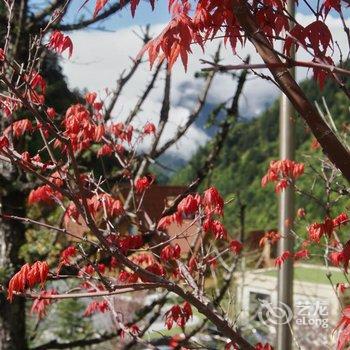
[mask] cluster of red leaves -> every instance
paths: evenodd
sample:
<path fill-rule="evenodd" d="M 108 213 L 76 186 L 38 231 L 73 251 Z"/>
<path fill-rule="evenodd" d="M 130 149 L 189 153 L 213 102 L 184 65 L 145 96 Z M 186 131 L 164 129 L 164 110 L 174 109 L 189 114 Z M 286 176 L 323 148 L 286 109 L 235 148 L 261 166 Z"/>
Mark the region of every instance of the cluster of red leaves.
<path fill-rule="evenodd" d="M 148 189 L 152 184 L 155 180 L 155 176 L 153 175 L 147 175 L 136 179 L 134 186 L 135 184 L 135 189 L 137 193 L 141 193 Z"/>
<path fill-rule="evenodd" d="M 264 236 L 260 239 L 259 244 L 260 247 L 263 247 L 268 241 L 271 245 L 277 243 L 281 237 L 281 235 L 276 231 L 272 230 L 272 231 L 265 232 Z"/>
<path fill-rule="evenodd" d="M 280 256 L 275 259 L 275 266 L 281 267 L 280 266 L 288 259 L 294 259 L 295 261 L 303 259 L 309 259 L 309 251 L 306 249 L 302 249 L 293 254 L 289 251 L 284 251 Z"/>
<path fill-rule="evenodd" d="M 176 213 L 172 215 L 164 217 L 159 221 L 158 225 L 158 229 L 164 230 L 168 228 L 171 223 L 175 222 L 180 225 L 182 222 L 183 215 L 194 215 L 202 209 L 206 214 L 205 227 L 206 231 L 212 230 L 215 235 L 221 236 L 225 236 L 224 232 L 225 230 L 223 227 L 216 223 L 213 224 L 212 215 L 214 214 L 223 215 L 224 202 L 222 198 L 216 188 L 212 187 L 205 191 L 202 197 L 198 194 L 194 195 L 189 195 L 186 197 L 178 204 Z M 216 231 L 217 228 L 220 231 Z"/>
<path fill-rule="evenodd" d="M 118 122 L 118 123 L 112 125 L 110 130 L 111 134 L 123 141 L 130 143 L 133 135 L 133 132 L 134 130 L 132 125 L 127 125 L 127 126 L 123 123 L 122 122 Z"/>
<path fill-rule="evenodd" d="M 291 160 L 287 159 L 286 160 L 272 161 L 270 162 L 268 170 L 265 176 L 262 178 L 261 183 L 262 187 L 265 187 L 269 182 L 276 183 L 275 188 L 275 192 L 278 193 L 282 190 L 286 188 L 296 179 L 301 176 L 304 172 L 304 164 L 295 162 Z"/>
<path fill-rule="evenodd" d="M 98 263 L 96 266 L 96 270 L 95 269 L 91 264 L 89 264 L 80 269 L 79 274 L 81 276 L 87 275 L 92 276 L 96 271 L 97 270 L 99 273 L 103 274 L 106 272 L 106 268 L 107 266 L 103 263 Z M 117 262 L 115 258 L 113 257 L 112 257 L 108 265 L 109 270 L 110 270 L 114 269 L 117 265 Z"/>
<path fill-rule="evenodd" d="M 29 85 L 29 89 L 27 89 L 25 97 L 31 102 L 35 104 L 41 105 L 44 104 L 45 100 L 46 88 L 46 82 L 42 76 L 38 73 L 37 72 L 33 72 L 29 75 L 25 76 L 26 83 Z"/>
<path fill-rule="evenodd" d="M 162 260 L 166 261 L 179 259 L 181 254 L 181 249 L 179 245 L 177 244 L 173 245 L 175 246 L 169 245 L 168 245 L 162 249 L 160 256 Z"/>
<path fill-rule="evenodd" d="M 168 310 L 165 314 L 165 324 L 168 330 L 169 330 L 173 327 L 174 321 L 179 327 L 184 328 L 187 322 L 193 315 L 191 305 L 187 302 L 185 302 L 182 306 L 178 305 L 176 305 L 172 306 L 170 310 Z"/>
<path fill-rule="evenodd" d="M 40 203 L 51 204 L 55 202 L 55 199 L 60 200 L 62 199 L 62 195 L 60 192 L 53 190 L 53 188 L 49 185 L 39 186 L 38 188 L 31 191 L 28 198 L 28 204 L 31 205 L 36 203 Z"/>
<path fill-rule="evenodd" d="M 171 21 L 159 36 L 155 39 L 146 44 L 140 53 L 140 55 L 147 51 L 148 53 L 150 63 L 152 67 L 158 56 L 160 61 L 165 57 L 168 62 L 168 69 L 170 70 L 179 56 L 180 56 L 184 66 L 187 70 L 188 58 L 188 54 L 192 53 L 190 45 L 193 41 L 200 42 L 202 41 L 200 35 L 198 35 L 197 30 L 191 18 L 189 17 L 188 12 L 190 8 L 190 5 L 188 1 L 182 1 L 182 5 L 178 2 L 172 6 L 174 15 Z"/>
<path fill-rule="evenodd" d="M 153 135 L 156 133 L 156 128 L 154 124 L 149 122 L 148 122 L 144 125 L 143 129 L 143 133 L 146 135 L 154 134 Z"/>
<path fill-rule="evenodd" d="M 178 212 L 187 216 L 195 214 L 198 210 L 201 200 L 200 196 L 198 194 L 194 196 L 193 195 L 189 195 L 186 197 L 178 204 L 177 209 Z"/>
<path fill-rule="evenodd" d="M 108 127 L 104 125 L 102 111 L 104 103 L 96 101 L 97 93 L 91 92 L 86 94 L 85 99 L 88 105 L 88 108 L 81 104 L 72 105 L 66 112 L 62 123 L 64 128 L 64 135 L 71 144 L 74 151 L 83 151 L 87 149 L 94 143 L 103 143 L 98 153 L 98 157 L 103 156 L 111 155 L 115 152 L 120 155 L 123 155 L 125 150 L 124 146 L 116 141 L 131 143 L 134 132 L 132 125 L 126 125 L 122 122 L 112 123 Z M 140 136 L 156 133 L 154 124 L 146 123 Z M 54 145 L 57 148 L 61 148 L 64 152 L 66 147 L 61 141 L 56 139 Z M 50 115 L 55 115 L 53 110 Z"/>
<path fill-rule="evenodd" d="M 77 104 L 70 107 L 66 112 L 65 117 L 63 121 L 64 131 L 64 136 L 69 139 L 71 144 L 74 151 L 81 151 L 89 148 L 92 142 L 99 142 L 102 138 L 105 132 L 104 125 L 96 125 L 90 113 L 82 104 Z M 59 147 L 65 149 L 58 139 L 55 142 L 55 147 Z"/>
<path fill-rule="evenodd" d="M 284 48 L 284 52 L 288 55 L 290 55 L 291 48 L 295 47 L 296 52 L 300 46 L 305 48 L 307 47 L 313 50 L 314 56 L 312 62 L 317 63 L 324 63 L 332 66 L 334 63 L 331 57 L 327 55 L 327 50 L 332 49 L 333 43 L 332 35 L 327 25 L 322 20 L 317 20 L 304 27 L 298 23 L 290 32 L 290 34 L 285 41 Z M 319 67 L 313 67 L 314 79 L 318 82 L 321 89 L 323 88 L 325 80 L 329 72 Z M 324 5 L 325 15 L 327 15 L 330 9 L 338 7 L 336 4 L 331 4 L 331 1 L 327 1 Z"/>
<path fill-rule="evenodd" d="M 265 344 L 259 343 L 255 345 L 255 349 L 258 350 L 273 350 L 273 347 L 268 343 Z"/>
<path fill-rule="evenodd" d="M 84 317 L 88 317 L 97 312 L 102 313 L 104 313 L 108 311 L 109 310 L 109 306 L 107 302 L 108 301 L 102 300 L 104 301 L 94 301 L 90 303 L 89 304 L 85 310 L 83 314 Z"/>
<path fill-rule="evenodd" d="M 58 268 L 58 272 L 61 270 L 62 266 L 66 265 L 70 265 L 72 262 L 72 258 L 74 258 L 77 254 L 78 252 L 75 246 L 69 246 L 63 250 L 60 255 L 60 258 Z"/>
<path fill-rule="evenodd" d="M 87 94 L 86 92 L 85 99 L 86 103 L 91 106 L 93 110 L 99 111 L 102 109 L 103 105 L 104 104 L 100 101 L 96 101 L 97 95 L 97 93 L 95 92 L 88 92 Z"/>
<path fill-rule="evenodd" d="M 31 310 L 31 314 L 37 314 L 39 319 L 46 317 L 47 313 L 47 307 L 52 304 L 53 300 L 54 299 L 47 298 L 58 294 L 56 290 L 52 289 L 54 290 L 50 290 L 46 291 L 46 290 L 40 292 L 38 298 L 35 299 L 32 305 Z"/>
<path fill-rule="evenodd" d="M 87 200 L 89 210 L 92 215 L 95 216 L 100 212 L 105 212 L 110 218 L 114 218 L 119 216 L 124 213 L 124 208 L 122 202 L 118 199 L 114 198 L 108 194 L 105 193 L 101 194 L 96 194 Z"/>
<path fill-rule="evenodd" d="M 118 280 L 121 282 L 131 284 L 138 282 L 140 278 L 142 282 L 151 282 L 146 278 L 141 278 L 138 274 L 134 272 L 130 272 L 123 270 L 119 272 Z M 155 275 L 163 277 L 166 273 L 164 267 L 157 262 L 153 261 L 153 259 L 149 259 L 151 260 L 144 260 L 143 263 L 145 270 L 154 274 Z"/>
<path fill-rule="evenodd" d="M 165 276 L 166 272 L 163 266 L 160 264 L 156 262 L 153 262 L 153 263 L 146 267 L 146 269 L 147 271 L 152 273 L 155 275 L 163 277 Z M 143 282 L 151 282 L 146 278 L 141 278 Z"/>
<path fill-rule="evenodd" d="M 54 30 L 51 34 L 49 42 L 47 46 L 51 49 L 58 53 L 62 53 L 66 50 L 68 50 L 69 54 L 69 58 L 70 58 L 73 52 L 73 44 L 69 36 L 65 36 L 63 33 L 58 30 Z"/>
<path fill-rule="evenodd" d="M 121 251 L 125 254 L 130 250 L 135 250 L 141 248 L 144 243 L 144 241 L 142 235 L 131 235 L 129 236 L 116 238 L 114 241 Z"/>
<path fill-rule="evenodd" d="M 125 149 L 122 145 L 118 144 L 116 145 L 108 144 L 104 144 L 99 150 L 97 154 L 98 157 L 110 156 L 114 153 L 116 153 L 119 155 L 123 155 L 125 151 Z"/>
<path fill-rule="evenodd" d="M 229 245 L 229 249 L 236 254 L 239 254 L 243 248 L 243 247 L 242 243 L 237 240 L 232 240 Z"/>
<path fill-rule="evenodd" d="M 133 272 L 130 272 L 123 270 L 119 272 L 118 281 L 129 284 L 132 284 L 137 282 L 139 278 L 138 274 Z"/>
<path fill-rule="evenodd" d="M 342 350 L 346 348 L 346 347 L 350 341 L 350 306 L 346 306 L 342 311 L 342 315 L 341 318 L 339 322 L 335 328 L 334 331 L 339 330 L 338 337 L 337 346 L 337 350 Z"/>
<path fill-rule="evenodd" d="M 20 293 L 24 292 L 27 288 L 31 288 L 40 283 L 42 287 L 46 281 L 49 271 L 49 267 L 46 261 L 42 261 L 44 262 L 38 261 L 31 266 L 28 264 L 23 265 L 22 267 L 11 279 L 8 286 L 8 300 L 13 301 L 13 296 L 15 292 Z"/>
<path fill-rule="evenodd" d="M 155 256 L 149 253 L 141 253 L 131 257 L 131 260 L 135 263 L 141 266 L 148 266 L 154 263 L 155 261 Z"/>
<path fill-rule="evenodd" d="M 157 59 L 161 60 L 166 59 L 170 70 L 178 58 L 181 58 L 186 71 L 188 63 L 188 55 L 192 52 L 191 45 L 195 43 L 200 45 L 204 51 L 204 43 L 216 37 L 219 31 L 223 35 L 225 42 L 229 42 L 234 53 L 238 42 L 245 44 L 243 32 L 233 11 L 231 0 L 198 0 L 194 9 L 191 10 L 191 0 L 168 0 L 169 10 L 172 14 L 172 19 L 159 36 L 147 43 L 140 53 L 140 56 L 147 51 L 151 67 Z M 290 33 L 284 41 L 284 53 L 290 54 L 292 47 L 297 48 L 301 46 L 313 52 L 314 56 L 312 62 L 334 65 L 333 61 L 327 53 L 328 49 L 332 50 L 333 43 L 331 31 L 322 19 L 318 18 L 313 22 L 304 27 L 298 24 L 290 29 L 288 14 L 284 11 L 285 1 L 253 1 L 250 7 L 254 20 L 266 37 L 271 42 L 280 37 L 281 32 L 286 31 Z M 331 9 L 341 12 L 341 0 L 324 0 L 321 9 L 325 18 Z M 316 81 L 323 87 L 325 79 L 330 72 L 315 66 L 313 70 Z M 133 0 L 131 6 L 133 16 L 140 0 Z"/>
<path fill-rule="evenodd" d="M 3 113 L 4 116 L 8 117 L 10 116 L 21 107 L 21 103 L 14 99 L 7 97 L 8 98 L 2 97 L 1 96 L 0 101 L 1 109 Z"/>
<path fill-rule="evenodd" d="M 204 220 L 203 227 L 204 231 L 212 233 L 214 235 L 215 239 L 227 239 L 227 231 L 223 224 L 218 220 L 214 220 L 210 217 L 208 217 Z"/>
<path fill-rule="evenodd" d="M 5 136 L 1 136 L 0 139 L 0 150 L 1 150 L 5 149 L 9 147 L 9 141 L 7 137 Z"/>
<path fill-rule="evenodd" d="M 119 334 L 121 339 L 124 339 L 126 333 L 136 336 L 139 335 L 140 331 L 139 327 L 135 324 L 132 325 L 127 327 L 126 327 L 123 329 L 121 329 Z"/>
<path fill-rule="evenodd" d="M 350 257 L 350 240 L 344 244 L 342 249 L 341 251 L 337 251 L 330 253 L 329 258 L 333 265 L 338 266 L 341 264 L 343 264 L 344 269 L 346 273 L 348 272 L 348 268 Z"/>
<path fill-rule="evenodd" d="M 12 123 L 10 126 L 5 129 L 3 134 L 6 136 L 9 136 L 7 135 L 11 134 L 15 137 L 18 138 L 24 135 L 25 132 L 28 132 L 33 130 L 33 126 L 30 120 L 28 119 L 22 119 Z"/>
<path fill-rule="evenodd" d="M 321 7 L 321 11 L 323 11 L 324 15 L 324 17 L 327 17 L 328 13 L 333 9 L 340 13 L 341 9 L 341 0 L 324 0 L 324 1 Z"/>
<path fill-rule="evenodd" d="M 159 220 L 157 227 L 160 230 L 167 230 L 172 223 L 182 224 L 184 217 L 191 217 L 197 215 L 202 215 L 203 218 L 202 223 L 202 227 L 205 233 L 211 233 L 217 240 L 220 239 L 226 240 L 228 235 L 225 226 L 218 220 L 214 218 L 214 215 L 223 216 L 224 201 L 216 188 L 212 187 L 204 192 L 202 196 L 198 194 L 190 194 L 180 201 L 177 207 L 177 211 L 173 215 L 166 216 Z M 242 244 L 236 240 L 232 240 L 229 245 L 229 249 L 233 252 L 237 254 L 242 250 Z M 171 250 L 171 247 L 166 249 Z"/>
<path fill-rule="evenodd" d="M 275 266 L 281 266 L 285 261 L 293 256 L 291 252 L 289 251 L 284 251 L 282 254 L 275 259 Z"/>
<path fill-rule="evenodd" d="M 328 238 L 330 238 L 335 229 L 339 228 L 341 225 L 345 225 L 349 220 L 348 215 L 345 213 L 340 213 L 336 218 L 332 219 L 328 217 L 326 217 L 322 223 L 318 223 L 316 222 L 311 224 L 307 229 L 308 233 L 308 237 L 310 241 L 319 242 L 322 236 L 327 234 Z"/>

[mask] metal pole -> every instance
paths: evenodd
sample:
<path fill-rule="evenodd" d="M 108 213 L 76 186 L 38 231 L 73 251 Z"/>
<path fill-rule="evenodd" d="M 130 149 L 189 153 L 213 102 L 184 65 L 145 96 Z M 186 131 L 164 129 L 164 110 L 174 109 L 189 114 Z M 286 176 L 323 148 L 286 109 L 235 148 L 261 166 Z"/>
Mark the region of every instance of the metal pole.
<path fill-rule="evenodd" d="M 289 187 L 279 194 L 279 231 L 283 237 L 279 240 L 278 251 L 279 255 L 288 250 L 292 253 L 294 244 L 294 238 L 290 231 L 291 231 L 294 218 L 294 191 Z M 294 159 L 294 136 L 295 132 L 294 121 L 294 112 L 291 104 L 287 97 L 283 94 L 280 103 L 280 159 Z M 283 307 L 283 303 L 293 311 L 293 263 L 292 259 L 287 259 L 282 265 L 279 270 L 278 277 L 278 307 Z M 281 323 L 277 325 L 277 350 L 288 350 L 292 349 L 292 344 L 293 340 L 291 331 L 292 321 L 289 323 Z M 295 0 L 288 0 L 287 4 L 287 8 L 292 17 L 295 13 Z M 294 77 L 295 72 L 293 68 L 291 72 Z M 295 55 L 293 51 L 293 57 Z"/>

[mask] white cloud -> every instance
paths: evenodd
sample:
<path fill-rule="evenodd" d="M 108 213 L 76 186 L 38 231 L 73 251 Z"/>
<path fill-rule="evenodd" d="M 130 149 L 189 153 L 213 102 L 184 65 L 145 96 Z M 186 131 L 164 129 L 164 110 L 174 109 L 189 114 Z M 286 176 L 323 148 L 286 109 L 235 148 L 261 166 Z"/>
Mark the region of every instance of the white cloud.
<path fill-rule="evenodd" d="M 113 32 L 91 31 L 81 31 L 73 33 L 71 37 L 74 43 L 74 52 L 72 60 L 64 61 L 63 68 L 71 87 L 104 93 L 106 88 L 113 89 L 120 73 L 131 65 L 130 57 L 136 57 L 141 44 L 133 32 L 139 29 L 135 27 L 130 27 Z M 165 132 L 162 142 L 171 137 L 178 125 L 182 125 L 185 121 L 191 107 L 191 100 L 194 100 L 202 85 L 202 81 L 193 79 L 193 74 L 204 66 L 200 63 L 200 58 L 209 59 L 214 54 L 218 43 L 214 41 L 207 45 L 205 54 L 198 48 L 193 49 L 187 73 L 183 70 L 181 63 L 175 65 L 172 76 L 172 111 L 170 117 L 170 122 Z M 244 89 L 243 96 L 240 106 L 242 114 L 249 116 L 254 116 L 264 109 L 265 105 L 278 95 L 278 90 L 271 82 L 251 76 Z M 137 100 L 151 77 L 148 64 L 144 63 L 127 85 L 114 111 L 115 116 L 122 119 L 126 116 Z M 143 124 L 147 121 L 157 122 L 163 92 L 164 74 L 162 74 L 148 100 L 144 105 L 142 111 L 137 118 L 138 122 Z M 209 140 L 204 131 L 192 125 L 187 135 L 177 146 L 173 147 L 172 152 L 180 153 L 186 158 L 190 157 L 199 145 L 203 144 Z M 235 83 L 229 76 L 219 75 L 215 79 L 208 100 L 215 103 L 226 101 L 234 92 Z M 339 46 L 347 50 L 347 39 L 341 28 L 341 22 L 328 15 L 328 23 L 334 36 L 334 41 L 338 42 Z M 255 50 L 252 45 L 248 44 L 244 48 L 238 50 L 240 57 L 245 58 L 249 53 L 252 62 L 257 63 L 261 62 Z M 233 56 L 231 49 L 222 49 L 223 63 L 230 64 L 242 63 L 238 58 Z M 310 23 L 312 17 L 298 14 L 298 20 L 303 24 Z M 306 77 L 307 69 L 298 70 L 298 80 Z M 309 59 L 308 54 L 299 49 L 298 59 Z M 157 34 L 165 25 L 161 24 L 152 27 L 152 31 Z M 335 52 L 335 58 L 339 59 L 339 52 Z M 186 102 L 179 105 L 179 101 Z"/>

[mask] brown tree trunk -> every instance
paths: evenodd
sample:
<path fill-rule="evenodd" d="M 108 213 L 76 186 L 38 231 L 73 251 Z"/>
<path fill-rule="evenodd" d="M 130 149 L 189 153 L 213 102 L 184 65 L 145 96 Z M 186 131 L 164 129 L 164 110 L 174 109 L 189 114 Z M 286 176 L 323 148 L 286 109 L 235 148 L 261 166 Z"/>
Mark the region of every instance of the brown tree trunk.
<path fill-rule="evenodd" d="M 27 350 L 25 318 L 25 298 L 15 298 L 11 304 L 6 300 L 6 291 L 0 292 L 0 350 Z M 19 256 L 19 249 L 25 241 L 25 229 L 23 224 L 18 222 L 7 220 L 0 220 L 0 284 L 6 288 L 11 275 L 23 264 Z M 0 166 L 0 195 L 1 213 L 23 216 L 25 215 L 25 194 L 15 188 L 15 179 L 11 176 L 5 178 L 5 174 L 11 173 L 8 168 L 7 164 L 2 163 Z"/>

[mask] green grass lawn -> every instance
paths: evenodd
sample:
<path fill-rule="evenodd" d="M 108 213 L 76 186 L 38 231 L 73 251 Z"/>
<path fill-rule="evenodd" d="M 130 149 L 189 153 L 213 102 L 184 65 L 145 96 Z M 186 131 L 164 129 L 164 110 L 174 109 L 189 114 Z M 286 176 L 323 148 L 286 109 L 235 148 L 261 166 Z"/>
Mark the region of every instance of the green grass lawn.
<path fill-rule="evenodd" d="M 323 284 L 329 284 L 329 281 L 326 275 L 326 270 L 322 269 L 318 269 L 313 267 L 308 268 L 306 267 L 295 267 L 294 272 L 294 276 L 295 280 L 312 283 Z M 340 271 L 336 272 L 332 271 L 331 279 L 334 284 L 339 283 L 343 283 L 347 282 L 345 277 Z M 277 277 L 277 269 L 275 270 L 267 271 L 263 273 L 264 275 Z"/>

